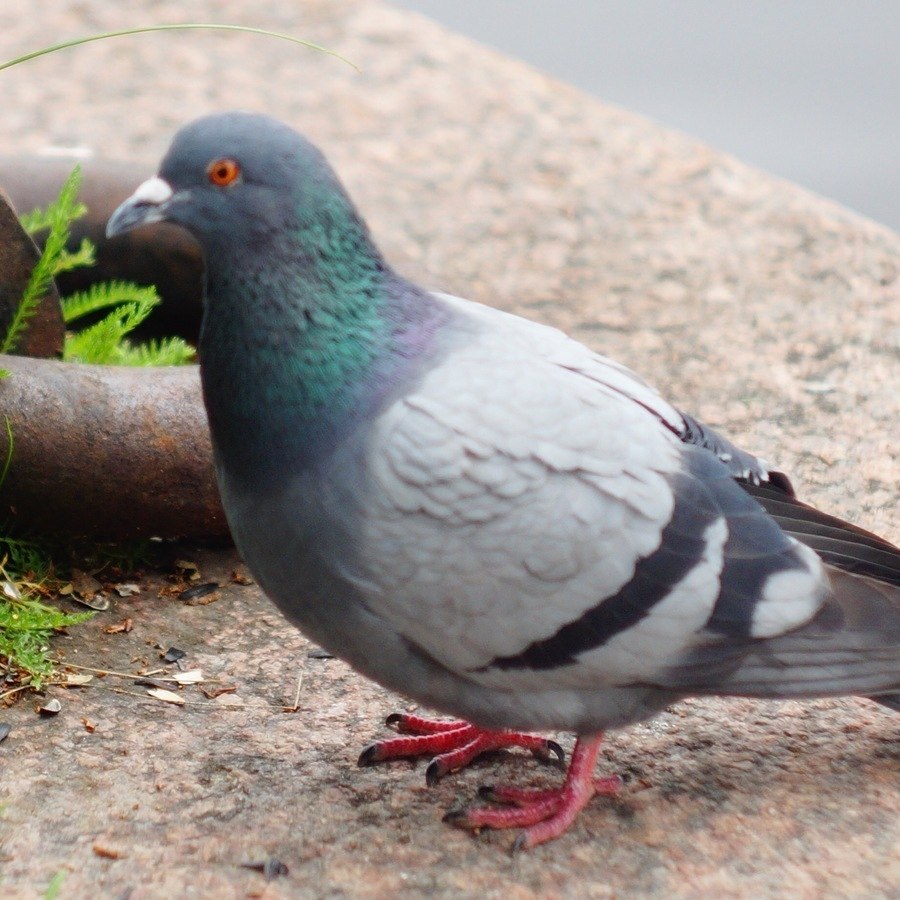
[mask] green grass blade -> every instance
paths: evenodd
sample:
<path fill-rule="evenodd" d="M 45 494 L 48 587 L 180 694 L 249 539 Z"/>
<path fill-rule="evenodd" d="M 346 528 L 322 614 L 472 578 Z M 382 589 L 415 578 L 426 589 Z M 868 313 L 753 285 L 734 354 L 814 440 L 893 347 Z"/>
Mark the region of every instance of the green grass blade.
<path fill-rule="evenodd" d="M 339 53 L 307 40 L 301 39 L 285 33 L 247 26 L 207 23 L 179 23 L 147 26 L 96 34 L 70 40 L 27 53 L 0 64 L 0 71 L 42 56 L 58 51 L 105 39 L 154 32 L 203 29 L 210 30 L 235 31 L 261 35 L 291 42 L 333 57 L 349 65 L 358 72 L 360 68 Z"/>
<path fill-rule="evenodd" d="M 13 456 L 14 448 L 14 438 L 12 426 L 9 416 L 4 415 L 5 428 L 7 439 L 7 450 L 5 458 L 0 471 L 0 488 L 4 484 L 10 468 Z"/>
<path fill-rule="evenodd" d="M 63 883 L 67 874 L 65 870 L 61 870 L 54 875 L 47 887 L 43 896 L 43 900 L 56 900 L 60 895 Z"/>

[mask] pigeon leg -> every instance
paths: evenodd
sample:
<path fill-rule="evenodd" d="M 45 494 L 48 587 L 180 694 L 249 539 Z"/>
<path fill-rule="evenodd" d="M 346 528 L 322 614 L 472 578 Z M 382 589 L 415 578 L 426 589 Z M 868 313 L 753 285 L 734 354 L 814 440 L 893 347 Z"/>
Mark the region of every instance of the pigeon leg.
<path fill-rule="evenodd" d="M 602 739 L 602 734 L 587 738 L 579 738 L 575 746 L 565 780 L 561 787 L 547 790 L 524 790 L 512 787 L 499 786 L 483 789 L 481 795 L 510 806 L 499 807 L 478 806 L 449 812 L 443 820 L 457 826 L 477 831 L 482 828 L 498 829 L 518 827 L 525 828 L 513 844 L 514 852 L 532 847 L 560 836 L 568 829 L 580 811 L 597 794 L 615 794 L 621 787 L 623 782 L 617 776 L 597 779 L 593 774 Z"/>
<path fill-rule="evenodd" d="M 357 765 L 366 766 L 393 759 L 434 755 L 426 770 L 426 782 L 432 786 L 443 776 L 466 766 L 478 756 L 489 751 L 515 746 L 527 749 L 540 759 L 561 765 L 564 759 L 564 751 L 556 742 L 537 735 L 505 730 L 494 731 L 483 729 L 462 720 L 434 720 L 407 714 L 392 714 L 385 722 L 404 736 L 375 742 L 363 749 Z"/>

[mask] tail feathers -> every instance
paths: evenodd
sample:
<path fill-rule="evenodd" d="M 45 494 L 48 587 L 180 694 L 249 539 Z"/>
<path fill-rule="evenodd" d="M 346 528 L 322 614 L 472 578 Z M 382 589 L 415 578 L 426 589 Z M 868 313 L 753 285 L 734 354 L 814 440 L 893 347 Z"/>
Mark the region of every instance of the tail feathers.
<path fill-rule="evenodd" d="M 750 481 L 741 481 L 741 486 L 776 520 L 783 530 L 816 551 L 826 563 L 855 574 L 863 575 L 900 587 L 900 548 L 879 536 L 804 503 L 771 482 L 756 484 Z"/>
<path fill-rule="evenodd" d="M 900 709 L 900 587 L 826 566 L 833 591 L 813 621 L 789 633 L 768 639 L 720 644 L 707 644 L 666 674 L 666 686 L 702 694 L 737 695 L 764 698 L 807 698 L 847 695 L 867 696 L 894 709 Z"/>
<path fill-rule="evenodd" d="M 738 664 L 724 676 L 737 692 L 757 696 L 815 696 L 851 693 L 867 694 L 865 685 L 873 685 L 870 699 L 900 713 L 900 567 L 900 548 L 879 536 L 800 501 L 789 484 L 779 473 L 770 472 L 768 480 L 737 476 L 740 484 L 776 520 L 783 530 L 814 550 L 825 563 L 835 595 L 815 620 L 795 632 L 769 641 L 745 655 L 737 651 Z"/>

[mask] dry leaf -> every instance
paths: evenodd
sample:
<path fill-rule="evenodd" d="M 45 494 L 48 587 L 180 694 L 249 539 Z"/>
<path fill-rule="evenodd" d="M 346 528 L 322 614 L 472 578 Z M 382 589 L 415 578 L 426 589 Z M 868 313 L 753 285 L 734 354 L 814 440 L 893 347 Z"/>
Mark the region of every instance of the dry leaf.
<path fill-rule="evenodd" d="M 86 718 L 82 718 L 82 722 L 87 732 L 93 734 L 96 728 L 96 724 L 92 722 Z"/>
<path fill-rule="evenodd" d="M 195 669 L 176 673 L 172 676 L 175 682 L 181 685 L 194 684 L 200 684 L 203 680 L 202 669 Z"/>
<path fill-rule="evenodd" d="M 114 584 L 114 588 L 120 597 L 128 597 L 140 593 L 140 587 L 136 584 L 132 583 Z"/>
<path fill-rule="evenodd" d="M 76 687 L 85 685 L 89 683 L 93 680 L 94 676 L 86 673 L 66 673 L 65 687 Z"/>
<path fill-rule="evenodd" d="M 126 618 L 122 622 L 111 625 L 104 628 L 104 632 L 108 634 L 123 633 L 131 632 L 133 628 L 133 620 L 130 618 Z"/>
<path fill-rule="evenodd" d="M 218 592 L 215 592 L 204 596 L 202 598 L 191 601 L 186 601 L 185 606 L 199 606 L 208 605 L 219 600 L 221 596 Z"/>
<path fill-rule="evenodd" d="M 165 702 L 177 705 L 184 705 L 185 701 L 182 696 L 174 692 L 165 689 L 157 688 L 152 688 L 147 691 L 148 695 Z"/>
<path fill-rule="evenodd" d="M 234 570 L 231 574 L 230 578 L 233 583 L 241 585 L 250 585 L 254 583 L 252 578 L 248 574 L 241 570 Z"/>

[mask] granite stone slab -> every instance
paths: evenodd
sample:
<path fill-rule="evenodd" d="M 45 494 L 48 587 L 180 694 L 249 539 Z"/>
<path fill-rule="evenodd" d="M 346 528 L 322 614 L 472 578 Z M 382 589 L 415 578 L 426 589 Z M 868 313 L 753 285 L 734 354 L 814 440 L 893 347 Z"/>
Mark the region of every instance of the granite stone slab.
<path fill-rule="evenodd" d="M 402 271 L 426 283 L 560 326 L 641 372 L 678 403 L 791 473 L 803 498 L 898 541 L 900 370 L 900 235 L 683 136 L 599 101 L 422 19 L 373 0 L 313 0 L 304 3 L 160 0 L 59 0 L 0 6 L 0 55 L 5 57 L 86 32 L 190 18 L 290 30 L 344 53 L 362 68 L 255 36 L 145 35 L 68 51 L 0 74 L 5 103 L 0 153 L 76 144 L 110 156 L 153 165 L 179 125 L 202 112 L 237 107 L 268 111 L 295 124 L 323 146 L 362 207 L 386 252 Z M 252 586 L 230 583 L 237 560 L 227 551 L 183 547 L 177 552 L 223 586 L 212 604 L 186 605 L 168 592 L 173 566 L 148 570 L 135 597 L 115 599 L 111 610 L 56 643 L 69 663 L 124 672 L 162 666 L 157 646 L 184 649 L 183 665 L 236 688 L 211 700 L 187 686 L 184 706 L 166 705 L 129 680 L 107 675 L 80 689 L 48 689 L 64 706 L 56 718 L 38 717 L 31 697 L 0 714 L 14 729 L 0 747 L 0 894 L 40 898 L 55 875 L 64 873 L 62 897 L 422 896 L 549 897 L 889 897 L 900 882 L 900 748 L 897 717 L 862 699 L 769 703 L 734 700 L 685 701 L 655 720 L 609 735 L 601 765 L 630 779 L 620 798 L 594 801 L 564 838 L 511 860 L 508 834 L 470 836 L 440 823 L 442 811 L 500 777 L 546 785 L 559 774 L 508 753 L 426 789 L 423 764 L 356 770 L 358 749 L 383 732 L 378 721 L 405 702 L 358 677 L 337 660 L 308 659 L 309 645 Z M 290 873 L 271 882 L 240 863 L 284 861 Z M 107 634 L 104 629 L 128 617 L 133 631 Z"/>

